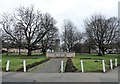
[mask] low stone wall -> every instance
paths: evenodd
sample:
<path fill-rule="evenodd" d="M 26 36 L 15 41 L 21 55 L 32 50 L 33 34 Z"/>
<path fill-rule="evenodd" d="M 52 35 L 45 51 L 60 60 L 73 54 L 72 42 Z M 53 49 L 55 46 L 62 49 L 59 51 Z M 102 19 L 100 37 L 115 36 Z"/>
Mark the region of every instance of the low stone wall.
<path fill-rule="evenodd" d="M 62 52 L 54 52 L 50 53 L 52 52 L 47 52 L 46 55 L 46 57 L 75 57 L 75 53 Z"/>

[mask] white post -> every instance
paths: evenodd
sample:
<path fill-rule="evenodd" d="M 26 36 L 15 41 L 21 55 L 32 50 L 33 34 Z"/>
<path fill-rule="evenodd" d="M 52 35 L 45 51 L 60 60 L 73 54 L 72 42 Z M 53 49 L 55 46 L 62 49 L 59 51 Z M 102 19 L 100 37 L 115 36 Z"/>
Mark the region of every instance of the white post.
<path fill-rule="evenodd" d="M 1 58 L 0 61 L 0 68 L 2 64 Z"/>
<path fill-rule="evenodd" d="M 2 67 L 2 65 L 1 67 L 2 63 L 1 58 L 0 60 L 0 72 Z"/>
<path fill-rule="evenodd" d="M 26 72 L 26 60 L 23 61 L 24 72 Z"/>
<path fill-rule="evenodd" d="M 83 61 L 82 59 L 81 61 L 81 68 L 82 72 L 84 72 Z"/>
<path fill-rule="evenodd" d="M 110 66 L 112 70 L 113 68 L 112 59 L 110 59 Z"/>
<path fill-rule="evenodd" d="M 103 70 L 104 73 L 105 71 L 105 64 L 104 60 L 102 60 Z"/>
<path fill-rule="evenodd" d="M 115 66 L 117 66 L 117 59 L 115 59 Z"/>
<path fill-rule="evenodd" d="M 2 62 L 0 58 L 0 67 L 1 69 Z"/>
<path fill-rule="evenodd" d="M 9 66 L 10 60 L 7 60 L 6 69 L 7 72 L 9 70 Z"/>
<path fill-rule="evenodd" d="M 64 71 L 63 67 L 64 67 L 63 61 L 61 61 L 61 73 L 65 72 Z"/>

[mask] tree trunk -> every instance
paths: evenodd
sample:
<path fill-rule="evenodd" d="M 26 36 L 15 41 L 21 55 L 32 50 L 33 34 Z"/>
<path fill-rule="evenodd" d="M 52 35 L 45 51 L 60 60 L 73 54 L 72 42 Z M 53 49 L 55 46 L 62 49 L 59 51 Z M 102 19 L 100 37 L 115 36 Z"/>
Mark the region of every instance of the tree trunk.
<path fill-rule="evenodd" d="M 9 50 L 8 52 L 9 48 L 7 48 L 7 52 L 6 54 L 8 57 Z"/>
<path fill-rule="evenodd" d="M 42 51 L 44 56 L 45 54 L 46 56 L 46 50 L 44 49 Z"/>
<path fill-rule="evenodd" d="M 32 50 L 30 49 L 28 49 L 28 54 L 26 55 L 31 56 L 32 52 Z"/>
<path fill-rule="evenodd" d="M 42 54 L 46 56 L 46 52 L 42 52 L 44 53 Z"/>
<path fill-rule="evenodd" d="M 102 54 L 104 55 L 105 53 L 104 47 L 102 50 Z"/>
<path fill-rule="evenodd" d="M 69 47 L 69 49 L 69 54 L 71 51 Z"/>
<path fill-rule="evenodd" d="M 79 50 L 78 51 L 80 55 L 81 53 L 81 49 L 82 51 L 81 46 Z"/>
<path fill-rule="evenodd" d="M 91 47 L 89 47 L 89 54 L 91 54 Z"/>
<path fill-rule="evenodd" d="M 102 56 L 101 48 L 99 48 L 98 52 L 98 56 Z"/>
<path fill-rule="evenodd" d="M 21 55 L 21 49 L 19 47 L 19 55 Z"/>
<path fill-rule="evenodd" d="M 104 49 L 102 52 L 103 55 L 105 55 Z"/>

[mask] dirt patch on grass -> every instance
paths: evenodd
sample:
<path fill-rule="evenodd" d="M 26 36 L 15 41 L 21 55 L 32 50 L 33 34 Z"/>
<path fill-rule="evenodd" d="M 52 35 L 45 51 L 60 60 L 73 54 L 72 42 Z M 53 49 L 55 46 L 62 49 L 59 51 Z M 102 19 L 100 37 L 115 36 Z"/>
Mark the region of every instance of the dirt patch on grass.
<path fill-rule="evenodd" d="M 39 58 L 35 58 L 31 57 L 33 58 L 19 58 L 22 59 L 37 59 Z"/>
<path fill-rule="evenodd" d="M 79 58 L 82 60 L 86 59 L 87 60 L 104 60 L 100 58 Z"/>
<path fill-rule="evenodd" d="M 65 68 L 65 72 L 76 72 L 77 70 L 73 64 L 72 59 L 70 58 L 68 58 L 66 64 Z"/>

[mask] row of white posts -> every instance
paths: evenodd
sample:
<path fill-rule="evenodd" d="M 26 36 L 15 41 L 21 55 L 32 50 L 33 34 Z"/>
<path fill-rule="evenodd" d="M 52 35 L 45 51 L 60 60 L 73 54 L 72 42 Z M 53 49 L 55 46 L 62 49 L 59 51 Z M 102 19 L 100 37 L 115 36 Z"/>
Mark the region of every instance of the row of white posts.
<path fill-rule="evenodd" d="M 64 63 L 65 62 L 61 61 L 61 67 L 60 70 L 62 74 L 64 71 Z M 6 71 L 9 71 L 10 64 L 10 60 L 7 60 L 6 69 Z M 23 64 L 24 72 L 26 72 L 26 60 L 23 60 Z M 83 60 L 79 61 L 81 62 L 81 69 L 83 73 L 84 71 Z M 103 70 L 103 72 L 106 72 L 105 68 L 105 64 L 104 60 L 102 60 Z M 112 59 L 110 59 L 110 66 L 112 70 L 113 68 L 113 66 Z M 115 66 L 117 66 L 117 59 L 115 59 Z"/>
<path fill-rule="evenodd" d="M 103 72 L 106 72 L 105 64 L 104 60 L 102 60 Z M 81 68 L 82 72 L 84 72 L 83 61 L 82 59 L 81 61 Z M 112 59 L 110 59 L 110 68 L 113 69 L 113 66 Z M 115 59 L 115 66 L 117 66 L 117 59 Z"/>
<path fill-rule="evenodd" d="M 102 60 L 103 68 L 103 72 L 106 72 L 105 68 L 105 64 L 104 60 Z M 110 59 L 110 68 L 113 69 L 113 66 L 112 59 Z M 115 59 L 115 66 L 117 66 L 117 59 Z"/>
<path fill-rule="evenodd" d="M 103 72 L 106 72 L 105 64 L 104 60 L 102 60 Z M 60 68 L 62 74 L 64 71 L 64 65 L 62 60 L 61 63 L 61 70 Z M 81 71 L 84 72 L 83 60 L 80 61 L 81 65 Z M 110 59 L 110 68 L 113 69 L 113 66 L 112 59 Z M 115 59 L 115 66 L 117 66 L 117 59 Z"/>
<path fill-rule="evenodd" d="M 6 71 L 9 71 L 10 65 L 10 60 L 7 60 L 6 69 Z M 60 70 L 62 74 L 64 71 L 64 63 L 65 62 L 61 61 L 61 69 Z M 26 60 L 23 60 L 23 69 L 25 73 L 26 71 Z"/>
<path fill-rule="evenodd" d="M 10 65 L 10 60 L 7 60 L 6 69 L 6 71 L 9 71 Z M 23 60 L 23 67 L 25 73 L 26 71 L 26 60 Z"/>

